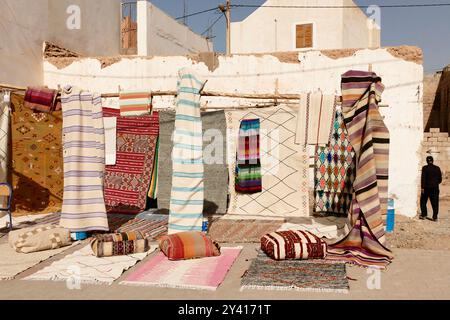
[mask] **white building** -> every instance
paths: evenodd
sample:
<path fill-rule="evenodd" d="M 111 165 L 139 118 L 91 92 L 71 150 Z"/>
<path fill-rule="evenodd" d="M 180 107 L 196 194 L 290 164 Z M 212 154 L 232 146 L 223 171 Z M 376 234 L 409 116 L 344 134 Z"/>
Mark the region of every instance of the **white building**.
<path fill-rule="evenodd" d="M 5 83 L 22 86 L 31 85 L 39 85 L 43 83 L 43 71 L 42 58 L 44 41 L 48 41 L 57 45 L 86 56 L 107 56 L 118 55 L 122 53 L 121 35 L 121 1 L 115 0 L 1 0 L 0 21 L 0 83 Z M 139 0 L 134 5 L 136 9 L 136 16 L 137 32 L 134 36 L 137 40 L 136 51 L 138 55 L 182 55 L 213 51 L 213 46 L 211 42 L 169 16 L 146 0 Z"/>
<path fill-rule="evenodd" d="M 257 53 L 288 51 L 356 48 L 380 48 L 380 28 L 351 0 L 267 0 L 263 5 L 242 21 L 231 23 L 231 53 Z M 376 11 L 371 13 L 375 13 L 374 18 L 378 16 Z M 316 8 L 329 6 L 333 8 Z M 309 8 L 291 8 L 296 7 L 311 7 Z M 354 6 L 357 8 L 347 8 Z"/>

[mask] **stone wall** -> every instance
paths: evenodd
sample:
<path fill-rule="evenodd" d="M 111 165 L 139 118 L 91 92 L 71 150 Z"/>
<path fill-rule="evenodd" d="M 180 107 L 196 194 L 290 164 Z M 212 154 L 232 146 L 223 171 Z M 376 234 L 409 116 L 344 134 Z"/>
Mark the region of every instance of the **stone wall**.
<path fill-rule="evenodd" d="M 442 70 L 444 71 L 431 75 L 424 76 L 424 115 L 425 131 L 429 132 L 431 128 L 439 128 L 441 132 L 450 132 L 450 66 L 448 66 Z"/>
<path fill-rule="evenodd" d="M 436 165 L 440 167 L 445 181 L 450 179 L 450 138 L 448 132 L 440 132 L 440 128 L 431 128 L 429 132 L 425 132 L 424 135 L 423 147 L 422 158 L 423 165 L 425 165 L 425 161 L 426 157 L 430 155 L 433 156 Z"/>

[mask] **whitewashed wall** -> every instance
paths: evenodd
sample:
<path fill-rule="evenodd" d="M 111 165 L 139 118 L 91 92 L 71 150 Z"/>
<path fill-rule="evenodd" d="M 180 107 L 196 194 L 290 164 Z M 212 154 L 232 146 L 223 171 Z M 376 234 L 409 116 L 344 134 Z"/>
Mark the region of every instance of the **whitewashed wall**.
<path fill-rule="evenodd" d="M 184 57 L 128 58 L 103 69 L 98 60 L 88 58 L 76 61 L 65 68 L 59 69 L 49 62 L 44 62 L 44 80 L 46 85 L 53 87 L 60 85 L 70 84 L 101 93 L 117 92 L 119 84 L 123 89 L 176 90 L 176 73 L 181 67 L 192 66 L 208 80 L 204 90 L 237 93 L 275 93 L 277 85 L 279 93 L 296 93 L 312 91 L 320 89 L 325 93 L 340 93 L 340 75 L 351 69 L 367 70 L 369 64 L 373 64 L 373 71 L 382 77 L 387 90 L 383 94 L 383 103 L 390 106 L 381 110 L 391 134 L 389 192 L 396 200 L 397 213 L 412 217 L 417 213 L 417 201 L 421 148 L 423 136 L 423 112 L 422 105 L 423 71 L 422 65 L 394 57 L 386 49 L 368 50 L 357 51 L 353 56 L 337 59 L 328 58 L 319 51 L 312 51 L 299 54 L 299 63 L 284 63 L 272 55 L 253 56 L 249 55 L 236 55 L 229 57 L 219 57 L 219 66 L 211 72 L 203 62 L 198 63 Z M 219 98 L 210 98 L 202 97 L 202 103 L 211 106 L 229 107 L 249 104 L 250 100 Z M 155 99 L 155 108 L 171 107 L 171 100 L 167 99 Z"/>

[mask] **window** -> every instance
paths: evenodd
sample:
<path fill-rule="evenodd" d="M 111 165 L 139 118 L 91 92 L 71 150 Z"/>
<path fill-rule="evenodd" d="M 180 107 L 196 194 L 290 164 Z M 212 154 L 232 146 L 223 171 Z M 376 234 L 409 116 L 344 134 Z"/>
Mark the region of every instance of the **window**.
<path fill-rule="evenodd" d="M 313 24 L 311 23 L 309 24 L 297 24 L 296 27 L 296 47 L 297 49 L 306 48 L 312 48 L 313 46 Z"/>

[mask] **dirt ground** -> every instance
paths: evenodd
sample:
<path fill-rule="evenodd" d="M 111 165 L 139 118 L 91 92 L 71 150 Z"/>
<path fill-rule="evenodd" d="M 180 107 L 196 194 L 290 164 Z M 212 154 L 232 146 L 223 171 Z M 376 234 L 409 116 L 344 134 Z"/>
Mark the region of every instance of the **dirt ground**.
<path fill-rule="evenodd" d="M 395 215 L 395 228 L 394 233 L 388 234 L 387 239 L 388 247 L 393 248 L 418 249 L 431 250 L 450 250 L 450 181 L 441 186 L 440 209 L 438 222 L 434 222 L 429 220 L 420 220 L 417 216 L 411 219 L 403 216 Z M 432 212 L 430 204 L 428 202 L 428 217 L 432 218 Z"/>

